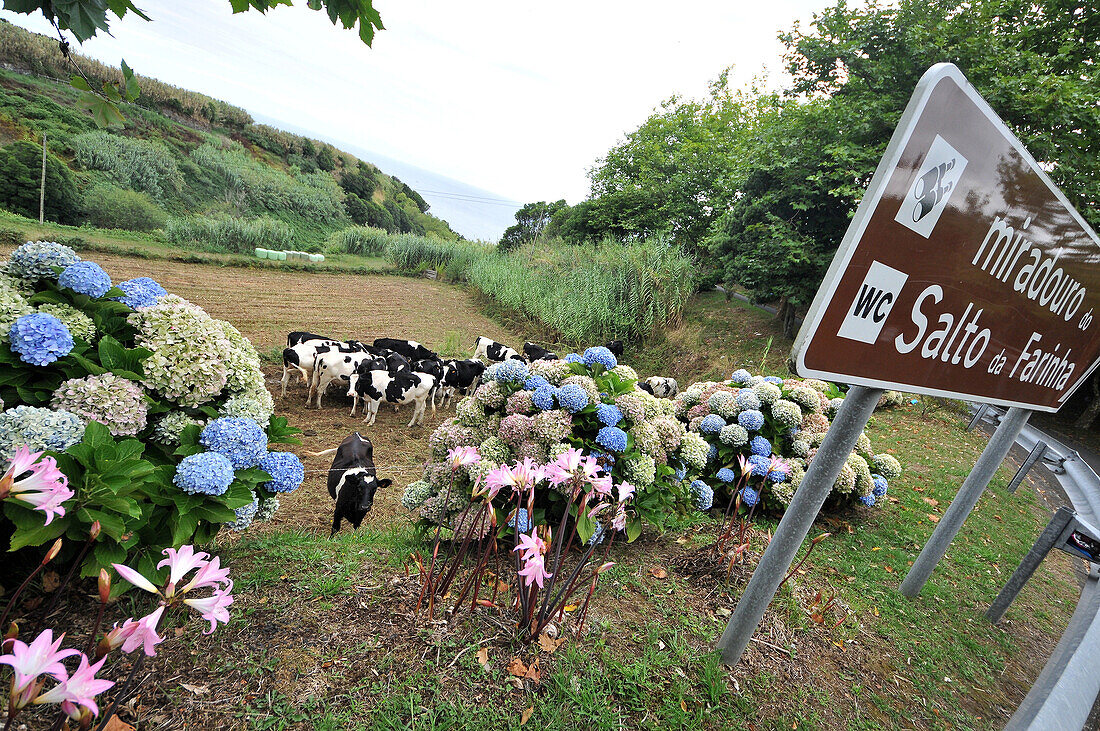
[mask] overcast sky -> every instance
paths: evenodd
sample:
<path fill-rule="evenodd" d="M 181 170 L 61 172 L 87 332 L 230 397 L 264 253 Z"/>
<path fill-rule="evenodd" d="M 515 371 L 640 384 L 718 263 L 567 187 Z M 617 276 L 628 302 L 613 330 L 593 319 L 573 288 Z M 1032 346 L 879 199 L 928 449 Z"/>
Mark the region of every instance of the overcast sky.
<path fill-rule="evenodd" d="M 114 37 L 102 36 L 86 43 L 80 51 L 114 65 L 123 57 L 137 72 L 220 98 L 258 114 L 283 121 L 338 144 L 341 140 L 470 184 L 511 200 L 583 200 L 588 190 L 586 171 L 618 140 L 641 123 L 662 100 L 673 94 L 700 96 L 723 67 L 735 65 L 734 82 L 743 84 L 766 68 L 774 75 L 782 71 L 781 50 L 775 34 L 827 5 L 827 0 L 688 0 L 676 3 L 631 0 L 474 0 L 376 0 L 386 28 L 368 49 L 354 32 L 331 26 L 325 13 L 311 11 L 299 0 L 296 7 L 232 15 L 227 0 L 138 0 L 154 23 L 131 16 L 111 26 Z M 51 32 L 42 19 L 0 11 L 0 17 L 40 32 Z"/>

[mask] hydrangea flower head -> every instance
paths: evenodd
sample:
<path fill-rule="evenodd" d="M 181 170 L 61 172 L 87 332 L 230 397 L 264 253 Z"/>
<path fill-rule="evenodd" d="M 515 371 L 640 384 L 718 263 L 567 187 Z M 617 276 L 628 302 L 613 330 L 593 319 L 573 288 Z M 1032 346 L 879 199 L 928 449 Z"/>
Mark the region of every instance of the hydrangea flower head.
<path fill-rule="evenodd" d="M 703 433 L 712 434 L 719 433 L 726 425 L 725 420 L 716 414 L 710 414 L 705 416 L 699 426 L 699 431 Z"/>
<path fill-rule="evenodd" d="M 880 474 L 888 480 L 895 479 L 901 475 L 902 469 L 899 461 L 890 454 L 882 453 L 873 456 L 873 464 L 878 474 Z"/>
<path fill-rule="evenodd" d="M 59 286 L 67 288 L 79 293 L 95 298 L 102 297 L 112 286 L 110 276 L 96 263 L 89 261 L 80 261 L 70 265 L 63 270 L 58 278 Z"/>
<path fill-rule="evenodd" d="M 574 353 L 570 353 L 565 356 L 563 360 L 567 363 L 583 363 L 583 358 L 578 354 Z"/>
<path fill-rule="evenodd" d="M 605 426 L 598 431 L 596 438 L 597 444 L 615 452 L 621 453 L 626 450 L 628 441 L 626 432 L 616 426 Z"/>
<path fill-rule="evenodd" d="M 228 458 L 218 452 L 205 452 L 184 457 L 177 467 L 173 482 L 185 492 L 193 494 L 223 495 L 234 479 L 234 467 Z"/>
<path fill-rule="evenodd" d="M 518 359 L 512 358 L 498 364 L 495 375 L 496 380 L 505 383 L 513 383 L 524 384 L 530 375 L 529 367 L 526 363 Z"/>
<path fill-rule="evenodd" d="M 25 446 L 34 451 L 64 451 L 82 440 L 85 429 L 85 422 L 78 416 L 66 411 L 56 411 L 45 408 L 20 405 L 0 413 L 0 460 L 11 458 L 19 447 Z"/>
<path fill-rule="evenodd" d="M 125 292 L 123 296 L 115 298 L 135 310 L 157 304 L 162 297 L 166 296 L 168 292 L 152 278 L 146 277 L 138 277 L 133 279 L 120 282 L 117 286 Z"/>
<path fill-rule="evenodd" d="M 524 383 L 524 390 L 533 391 L 542 386 L 550 385 L 548 380 L 541 375 L 530 375 Z"/>
<path fill-rule="evenodd" d="M 873 485 L 874 485 L 872 493 L 876 498 L 884 496 L 888 490 L 888 481 L 882 476 L 878 474 L 872 474 Z"/>
<path fill-rule="evenodd" d="M 696 480 L 691 485 L 695 508 L 701 512 L 707 511 L 713 506 L 714 494 L 714 489 L 701 480 Z"/>
<path fill-rule="evenodd" d="M 251 526 L 259 509 L 259 500 L 257 496 L 253 502 L 234 510 L 235 516 L 235 520 L 225 524 L 225 527 L 236 532 L 242 532 Z"/>
<path fill-rule="evenodd" d="M 741 412 L 738 416 L 738 424 L 750 431 L 757 431 L 763 427 L 764 423 L 764 416 L 760 411 L 749 409 Z"/>
<path fill-rule="evenodd" d="M 736 481 L 737 477 L 736 473 L 730 468 L 722 467 L 724 468 L 719 469 L 715 476 L 719 480 L 724 483 L 731 483 Z"/>
<path fill-rule="evenodd" d="M 764 379 L 765 382 L 781 386 L 784 380 L 775 376 L 766 376 Z"/>
<path fill-rule="evenodd" d="M 736 385 L 743 385 L 748 383 L 752 376 L 746 369 L 738 369 L 731 374 L 730 379 L 731 382 Z"/>
<path fill-rule="evenodd" d="M 595 346 L 585 350 L 582 360 L 586 366 L 591 367 L 598 364 L 609 370 L 614 369 L 617 365 L 617 360 L 614 354 L 607 348 L 603 346 Z"/>
<path fill-rule="evenodd" d="M 515 529 L 520 533 L 527 533 L 531 527 L 531 523 L 529 518 L 528 511 L 524 508 L 519 508 L 509 519 L 507 525 Z"/>
<path fill-rule="evenodd" d="M 724 444 L 735 447 L 741 447 L 748 443 L 749 436 L 748 432 L 744 427 L 737 423 L 733 423 L 723 427 L 719 434 L 720 441 Z"/>
<path fill-rule="evenodd" d="M 38 306 L 37 312 L 51 315 L 59 319 L 66 327 L 74 339 L 78 338 L 89 343 L 95 342 L 96 328 L 93 320 L 81 311 L 64 303 L 46 303 Z M 0 327 L 4 318 L 0 314 Z M 2 340 L 6 340 L 6 327 Z M 29 314 L 29 311 L 21 314 Z"/>
<path fill-rule="evenodd" d="M 598 545 L 603 542 L 606 534 L 606 530 L 602 523 L 597 522 L 593 533 L 585 542 L 585 546 L 589 548 Z"/>
<path fill-rule="evenodd" d="M 53 267 L 65 268 L 80 261 L 80 258 L 72 248 L 54 242 L 37 241 L 24 243 L 11 253 L 8 269 L 11 275 L 33 282 L 43 279 L 54 279 L 57 275 Z"/>
<path fill-rule="evenodd" d="M 760 435 L 753 437 L 749 444 L 751 454 L 769 457 L 772 453 L 772 444 L 764 437 Z"/>
<path fill-rule="evenodd" d="M 272 476 L 272 481 L 261 484 L 262 488 L 270 492 L 281 493 L 289 493 L 295 491 L 302 483 L 304 479 L 304 467 L 299 457 L 291 452 L 268 452 L 258 460 L 258 466 Z"/>
<path fill-rule="evenodd" d="M 750 410 L 759 410 L 761 407 L 761 401 L 757 394 L 750 388 L 743 388 L 736 394 L 736 401 L 739 408 Z"/>
<path fill-rule="evenodd" d="M 615 426 L 623 419 L 623 415 L 617 406 L 609 404 L 601 404 L 596 407 L 596 415 L 598 420 L 606 426 Z"/>
<path fill-rule="evenodd" d="M 573 413 L 579 411 L 587 406 L 589 402 L 587 393 L 578 384 L 566 384 L 557 389 L 557 399 L 560 405 L 567 410 Z"/>
<path fill-rule="evenodd" d="M 548 384 L 537 387 L 532 394 L 532 403 L 538 408 L 544 411 L 553 409 L 555 405 L 555 398 L 557 394 L 557 389 Z"/>
<path fill-rule="evenodd" d="M 222 417 L 211 422 L 202 430 L 199 442 L 210 451 L 219 453 L 228 458 L 235 470 L 255 466 L 267 452 L 267 435 L 259 424 L 250 419 L 237 417 Z"/>
<path fill-rule="evenodd" d="M 718 448 L 716 444 L 712 443 L 708 443 L 707 463 L 712 464 L 717 461 L 718 457 Z"/>
<path fill-rule="evenodd" d="M 88 420 L 93 420 L 105 425 L 113 436 L 134 436 L 146 427 L 148 406 L 141 385 L 109 372 L 98 376 L 94 375 L 66 380 L 55 390 L 51 402 L 53 408 L 68 411 Z"/>
<path fill-rule="evenodd" d="M 873 507 L 876 503 L 876 497 L 872 494 L 870 495 L 860 495 L 858 498 L 859 502 L 868 507 Z"/>
<path fill-rule="evenodd" d="M 759 500 L 759 495 L 758 491 L 751 487 L 745 486 L 747 487 L 742 488 L 740 492 L 741 500 L 743 504 L 750 508 L 758 504 Z"/>
<path fill-rule="evenodd" d="M 752 476 L 762 477 L 766 476 L 771 470 L 771 461 L 769 458 L 757 455 L 751 455 L 748 459 Z"/>
<path fill-rule="evenodd" d="M 74 346 L 74 341 L 66 326 L 57 318 L 49 314 L 36 312 L 19 317 L 11 326 L 8 332 L 11 350 L 19 355 L 21 360 L 32 365 L 45 366 L 69 354 Z"/>

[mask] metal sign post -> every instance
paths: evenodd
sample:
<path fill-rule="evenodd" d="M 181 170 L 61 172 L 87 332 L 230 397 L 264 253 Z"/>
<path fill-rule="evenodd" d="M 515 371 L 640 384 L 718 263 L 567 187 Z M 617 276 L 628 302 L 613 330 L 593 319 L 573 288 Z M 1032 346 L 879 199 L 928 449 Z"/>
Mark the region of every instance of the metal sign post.
<path fill-rule="evenodd" d="M 910 598 L 917 596 L 927 581 L 935 567 L 942 558 L 956 535 L 1014 443 L 1016 438 L 1032 412 L 1024 409 L 1010 408 L 1003 417 L 1000 424 L 937 525 L 928 541 L 901 584 L 900 592 Z"/>
<path fill-rule="evenodd" d="M 719 642 L 723 662 L 734 665 L 743 653 L 804 540 L 856 442 L 883 393 L 882 389 L 871 389 L 855 386 L 848 392 L 828 432 L 785 513 L 749 582 Z"/>

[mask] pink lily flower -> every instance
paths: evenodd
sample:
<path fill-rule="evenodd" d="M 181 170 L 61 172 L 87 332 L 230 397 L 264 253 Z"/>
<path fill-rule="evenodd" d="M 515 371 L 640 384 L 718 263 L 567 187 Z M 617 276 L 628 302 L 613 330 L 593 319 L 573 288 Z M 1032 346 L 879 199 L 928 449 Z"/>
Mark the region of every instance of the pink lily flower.
<path fill-rule="evenodd" d="M 747 481 L 751 474 L 752 466 L 748 459 L 743 453 L 738 456 L 738 464 L 740 473 L 743 479 Z"/>
<path fill-rule="evenodd" d="M 769 471 L 779 470 L 785 473 L 789 473 L 790 470 L 788 462 L 784 459 L 778 456 L 773 454 L 770 459 L 769 467 Z"/>
<path fill-rule="evenodd" d="M 107 641 L 112 650 L 121 643 L 123 652 L 132 652 L 140 647 L 151 657 L 156 656 L 155 646 L 165 641 L 162 635 L 156 633 L 156 624 L 161 622 L 161 617 L 164 612 L 163 604 L 151 613 L 135 622 L 131 618 L 123 622 L 121 628 L 117 623 L 114 630 L 107 633 Z M 117 632 L 116 636 L 110 636 Z"/>
<path fill-rule="evenodd" d="M 490 501 L 495 498 L 502 488 L 507 487 L 515 488 L 518 483 L 510 467 L 502 465 L 486 474 L 485 482 L 487 493 L 487 497 Z"/>
<path fill-rule="evenodd" d="M 28 447 L 24 446 L 18 449 L 5 473 L 0 479 L 0 499 L 10 498 L 21 501 L 46 514 L 45 526 L 49 524 L 55 516 L 62 517 L 66 514 L 62 503 L 73 497 L 76 493 L 68 488 L 68 478 L 57 468 L 55 458 L 42 456 L 44 452 L 31 452 Z"/>
<path fill-rule="evenodd" d="M 618 486 L 618 500 L 620 503 L 624 503 L 633 497 L 636 491 L 634 486 L 624 480 Z"/>
<path fill-rule="evenodd" d="M 518 491 L 526 491 L 545 478 L 545 472 L 544 468 L 536 463 L 529 456 L 522 461 L 516 464 L 512 469 L 512 474 L 517 483 L 514 489 Z"/>
<path fill-rule="evenodd" d="M 460 467 L 472 464 L 475 464 L 482 459 L 476 447 L 466 446 L 449 450 L 447 456 L 453 471 Z"/>
<path fill-rule="evenodd" d="M 229 583 L 229 568 L 220 569 L 220 557 L 215 556 L 208 562 L 201 566 L 189 582 L 181 589 L 180 593 L 185 593 L 191 590 L 210 587 L 217 589 Z"/>
<path fill-rule="evenodd" d="M 519 545 L 513 551 L 521 551 L 521 558 L 528 561 L 532 556 L 544 554 L 547 549 L 546 543 L 536 535 L 520 534 L 519 539 Z"/>
<path fill-rule="evenodd" d="M 161 595 L 159 589 L 141 574 L 136 570 L 121 564 L 113 563 L 112 565 L 122 578 L 136 587 L 153 594 Z"/>
<path fill-rule="evenodd" d="M 616 514 L 611 522 L 611 527 L 616 531 L 622 531 L 626 530 L 627 516 L 624 503 L 620 503 Z"/>
<path fill-rule="evenodd" d="M 39 696 L 34 700 L 34 704 L 53 703 L 60 703 L 63 711 L 71 718 L 79 719 L 82 714 L 81 708 L 85 708 L 97 717 L 99 710 L 94 698 L 116 684 L 112 681 L 95 678 L 95 674 L 101 669 L 107 657 L 90 666 L 88 659 L 83 653 L 78 653 L 80 657 L 80 664 L 77 670 L 49 691 Z"/>
<path fill-rule="evenodd" d="M 553 576 L 545 570 L 544 557 L 540 554 L 535 554 L 525 560 L 525 566 L 518 572 L 527 587 L 533 583 L 537 583 L 540 589 L 544 588 L 544 580 Z"/>
<path fill-rule="evenodd" d="M 596 477 L 590 480 L 589 483 L 595 493 L 601 496 L 610 496 L 613 484 L 612 478 L 608 475 L 606 476 Z"/>
<path fill-rule="evenodd" d="M 158 570 L 166 565 L 170 567 L 170 573 L 168 585 L 168 594 L 173 593 L 174 587 L 187 573 L 196 568 L 200 568 L 206 565 L 209 554 L 202 552 L 196 553 L 192 545 L 183 545 L 178 549 L 166 548 L 162 553 L 168 557 L 157 564 Z"/>
<path fill-rule="evenodd" d="M 233 588 L 230 580 L 228 587 L 216 590 L 212 596 L 200 599 L 194 598 L 185 599 L 184 603 L 199 611 L 203 619 L 210 622 L 210 627 L 203 634 L 210 634 L 214 632 L 217 626 L 218 622 L 227 623 L 230 617 L 227 607 L 233 603 L 234 599 L 230 592 Z"/>
<path fill-rule="evenodd" d="M 22 697 L 27 690 L 35 687 L 35 681 L 44 673 L 59 681 L 63 681 L 69 676 L 61 660 L 81 653 L 74 649 L 59 650 L 64 637 L 64 633 L 54 641 L 51 629 L 47 629 L 40 633 L 29 645 L 17 639 L 13 640 L 12 650 L 10 654 L 0 656 L 0 663 L 10 665 L 14 670 L 13 693 L 16 707 L 21 708 L 29 702 L 29 698 Z"/>

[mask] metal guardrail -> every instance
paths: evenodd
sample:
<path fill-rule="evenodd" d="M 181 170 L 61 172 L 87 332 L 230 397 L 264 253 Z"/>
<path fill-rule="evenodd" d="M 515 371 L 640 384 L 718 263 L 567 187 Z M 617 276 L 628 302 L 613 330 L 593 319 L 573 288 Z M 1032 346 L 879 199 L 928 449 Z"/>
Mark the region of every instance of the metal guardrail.
<path fill-rule="evenodd" d="M 1006 727 L 1006 731 L 1081 731 L 1100 692 L 1100 567 L 1091 563 L 1089 574 L 1082 589 L 1077 607 L 1050 658 Z M 1025 449 L 1033 450 L 1040 441 L 1047 443 L 1041 462 L 1051 470 L 1069 498 L 1076 513 L 1094 526 L 1100 522 L 1100 478 L 1077 452 L 1034 427 L 1024 426 L 1016 442 Z M 993 408 L 981 415 L 994 423 L 1000 417 Z"/>

